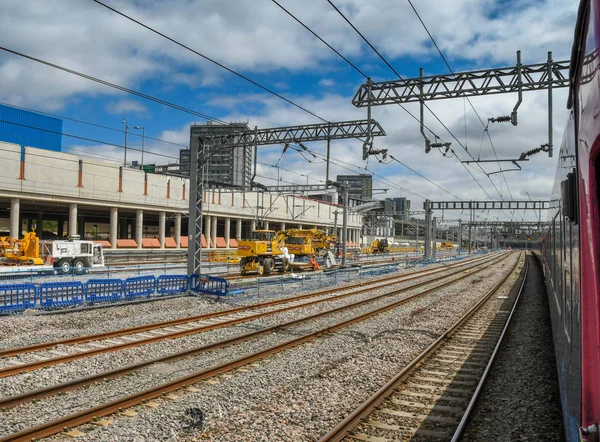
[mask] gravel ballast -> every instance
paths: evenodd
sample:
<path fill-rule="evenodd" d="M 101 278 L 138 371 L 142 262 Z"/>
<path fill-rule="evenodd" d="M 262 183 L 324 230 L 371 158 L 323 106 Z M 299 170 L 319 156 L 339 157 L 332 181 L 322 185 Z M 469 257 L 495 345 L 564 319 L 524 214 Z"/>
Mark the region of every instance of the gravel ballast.
<path fill-rule="evenodd" d="M 463 441 L 539 441 L 561 441 L 565 438 L 561 409 L 548 300 L 542 271 L 538 260 L 532 256 L 528 256 L 529 271 L 520 300 L 517 306 L 510 325 L 479 398 L 464 436 Z"/>
<path fill-rule="evenodd" d="M 498 281 L 513 265 L 516 255 L 493 268 L 469 277 L 464 281 L 376 317 L 276 355 L 267 360 L 198 384 L 199 392 L 181 393 L 176 401 L 162 401 L 156 410 L 137 406 L 138 416 L 128 419 L 117 417 L 107 428 L 85 425 L 82 431 L 91 433 L 82 440 L 171 440 L 201 438 L 204 430 L 205 437 L 215 440 L 316 440 L 398 371 Z M 331 317 L 294 327 L 255 342 L 250 342 L 210 355 L 203 355 L 145 369 L 131 376 L 97 385 L 59 397 L 41 400 L 38 404 L 22 406 L 1 414 L 6 423 L 1 432 L 12 431 L 32 425 L 19 425 L 17 421 L 26 408 L 29 416 L 45 415 L 43 420 L 73 412 L 109 397 L 118 397 L 135 390 L 209 366 L 225 359 L 280 342 L 350 316 L 341 312 Z M 204 428 L 184 428 L 190 421 L 188 411 L 198 407 L 205 415 Z"/>

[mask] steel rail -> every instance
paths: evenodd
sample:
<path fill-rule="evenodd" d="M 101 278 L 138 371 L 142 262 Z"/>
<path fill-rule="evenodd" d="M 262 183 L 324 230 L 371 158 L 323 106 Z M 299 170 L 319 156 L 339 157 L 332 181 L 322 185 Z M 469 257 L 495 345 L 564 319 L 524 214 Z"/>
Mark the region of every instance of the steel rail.
<path fill-rule="evenodd" d="M 271 301 L 193 316 L 111 331 L 101 333 L 70 338 L 4 350 L 0 350 L 0 357 L 8 357 L 51 348 L 61 345 L 68 345 L 89 342 L 162 328 L 233 314 L 239 312 L 268 307 L 301 300 L 355 288 L 375 285 L 383 282 L 397 279 L 408 280 L 417 278 L 409 278 L 415 275 L 426 276 L 444 271 L 445 269 L 463 266 L 487 259 L 485 258 L 476 258 L 445 266 L 429 269 L 406 273 L 389 277 L 374 281 L 362 282 L 341 287 L 314 292 L 294 297 Z"/>
<path fill-rule="evenodd" d="M 175 332 L 118 344 L 55 357 L 10 367 L 0 368 L 0 378 L 6 377 L 43 368 L 100 354 L 113 352 L 128 348 L 141 346 L 168 339 L 173 339 L 247 322 L 290 310 L 301 308 L 315 304 L 357 295 L 367 291 L 399 283 L 394 281 L 378 285 L 372 285 L 352 292 L 307 302 L 302 304 L 295 304 L 275 310 L 270 310 L 250 316 L 243 317 Z M 453 273 L 447 274 L 401 289 L 395 294 L 428 284 L 465 271 L 461 269 Z M 404 279 L 400 282 L 404 282 L 430 275 L 417 274 Z M 385 296 L 390 296 L 389 293 L 358 302 L 360 303 L 373 301 Z M 473 268 L 499 258 L 495 257 L 487 261 L 479 262 L 469 268 Z M 447 270 L 443 267 L 440 271 Z"/>
<path fill-rule="evenodd" d="M 492 354 L 473 395 L 461 420 L 450 442 L 458 442 L 467 426 L 469 420 L 480 393 L 491 369 L 504 338 L 523 291 L 529 269 L 529 262 L 527 261 L 527 263 L 524 276 L 514 303 L 501 334 Z"/>
<path fill-rule="evenodd" d="M 344 420 L 338 424 L 329 432 L 318 441 L 321 442 L 338 442 L 342 440 L 367 416 L 386 399 L 402 384 L 413 369 L 419 365 L 428 356 L 435 350 L 457 329 L 461 326 L 495 293 L 502 287 L 512 274 L 517 267 L 520 261 L 520 256 L 509 273 L 484 296 L 455 323 L 395 376 L 351 413 Z"/>
<path fill-rule="evenodd" d="M 80 412 L 1 438 L 0 442 L 28 441 L 32 439 L 46 437 L 58 433 L 67 427 L 71 428 L 90 421 L 95 418 L 106 416 L 115 412 L 138 404 L 146 400 L 154 399 L 168 393 L 221 373 L 247 364 L 273 354 L 309 341 L 347 326 L 375 316 L 409 302 L 416 298 L 432 292 L 463 279 L 474 275 L 488 267 L 487 266 L 474 272 L 467 273 L 455 279 L 376 309 L 372 310 L 349 319 L 256 352 L 242 356 L 232 360 L 186 376 L 164 384 Z M 499 262 L 508 258 L 510 254 L 497 261 Z M 273 328 L 281 329 L 282 324 Z M 291 322 L 296 323 L 301 320 Z"/>

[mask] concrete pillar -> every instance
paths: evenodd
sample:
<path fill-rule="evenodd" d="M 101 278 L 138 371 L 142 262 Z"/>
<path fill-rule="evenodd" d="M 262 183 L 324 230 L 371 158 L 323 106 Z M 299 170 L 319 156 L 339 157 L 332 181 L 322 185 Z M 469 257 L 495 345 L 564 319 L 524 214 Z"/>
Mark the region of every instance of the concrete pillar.
<path fill-rule="evenodd" d="M 230 245 L 230 235 L 231 223 L 230 225 L 231 220 L 230 217 L 226 217 L 225 220 L 224 236 L 226 244 L 226 245 L 229 249 Z"/>
<path fill-rule="evenodd" d="M 77 233 L 77 221 L 78 207 L 76 203 L 71 203 L 69 206 L 69 217 L 68 230 L 69 236 L 78 234 Z"/>
<path fill-rule="evenodd" d="M 287 223 L 283 222 L 281 224 L 281 230 L 286 230 L 286 224 Z"/>
<path fill-rule="evenodd" d="M 242 232 L 242 219 L 237 219 L 236 222 L 236 240 L 239 241 L 241 240 Z"/>
<path fill-rule="evenodd" d="M 252 220 L 251 220 L 250 224 L 250 228 L 251 232 L 255 231 L 256 229 L 256 220 L 254 219 Z"/>
<path fill-rule="evenodd" d="M 205 231 L 204 234 L 206 241 L 207 245 L 207 249 L 211 247 L 210 241 L 211 237 L 211 223 L 212 217 L 210 216 L 206 216 L 204 222 Z M 190 222 L 193 222 L 191 218 L 190 217 Z"/>
<path fill-rule="evenodd" d="M 20 225 L 20 198 L 11 198 L 10 226 L 10 237 L 18 239 L 20 235 L 21 226 Z"/>
<path fill-rule="evenodd" d="M 110 209 L 110 225 L 109 229 L 110 233 L 110 238 L 109 238 L 111 245 L 111 249 L 117 249 L 117 245 L 118 215 L 118 210 L 115 206 Z"/>
<path fill-rule="evenodd" d="M 158 225 L 159 233 L 159 238 L 160 248 L 164 250 L 165 244 L 165 238 L 166 218 L 166 214 L 164 211 L 160 211 L 162 212 L 159 212 L 159 227 Z"/>
<path fill-rule="evenodd" d="M 302 224 L 298 224 L 298 229 L 301 229 L 299 230 L 303 229 L 303 225 Z"/>
<path fill-rule="evenodd" d="M 263 223 L 263 229 L 265 230 L 269 230 L 269 222 L 268 220 L 264 220 Z"/>
<path fill-rule="evenodd" d="M 37 212 L 36 225 L 36 231 L 37 235 L 35 235 L 39 238 L 42 238 L 43 224 L 43 212 L 39 211 L 41 212 Z"/>
<path fill-rule="evenodd" d="M 181 243 L 181 224 L 182 216 L 180 212 L 177 212 L 175 216 L 175 237 L 176 247 L 180 249 Z"/>
<path fill-rule="evenodd" d="M 218 223 L 217 224 L 218 218 L 215 216 L 212 217 L 211 226 L 211 239 L 213 246 L 213 248 L 216 248 L 217 231 L 217 227 Z"/>
<path fill-rule="evenodd" d="M 140 209 L 136 210 L 135 234 L 135 238 L 137 245 L 137 249 L 141 249 L 143 245 L 143 210 Z"/>

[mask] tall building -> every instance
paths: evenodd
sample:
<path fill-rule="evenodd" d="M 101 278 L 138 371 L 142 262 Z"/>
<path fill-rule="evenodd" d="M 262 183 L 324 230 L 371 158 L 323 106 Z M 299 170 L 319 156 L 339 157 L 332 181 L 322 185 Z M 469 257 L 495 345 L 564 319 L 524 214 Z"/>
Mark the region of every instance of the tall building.
<path fill-rule="evenodd" d="M 337 175 L 336 181 L 341 184 L 347 186 L 349 189 L 348 195 L 349 199 L 353 199 L 365 201 L 369 201 L 372 200 L 372 174 L 360 174 L 358 175 Z"/>
<path fill-rule="evenodd" d="M 62 120 L 60 119 L 4 105 L 0 105 L 0 141 L 17 144 L 23 146 L 35 147 L 55 151 L 61 151 L 62 145 Z"/>
<path fill-rule="evenodd" d="M 403 214 L 399 214 L 395 216 L 398 219 L 410 219 L 410 213 L 411 201 L 404 197 L 397 197 L 392 199 L 394 203 L 395 207 L 395 212 L 403 212 Z"/>
<path fill-rule="evenodd" d="M 246 188 L 250 187 L 250 182 L 252 175 L 252 146 L 240 146 L 232 148 L 224 147 L 216 147 L 207 146 L 208 159 L 204 177 L 209 186 L 228 186 Z M 228 125 L 215 124 L 210 121 L 203 125 L 191 125 L 190 130 L 190 146 L 198 145 L 200 137 L 210 137 L 222 135 L 229 135 L 250 130 L 247 123 L 232 123 Z M 189 176 L 190 170 L 190 149 L 182 149 L 180 155 L 181 173 Z"/>

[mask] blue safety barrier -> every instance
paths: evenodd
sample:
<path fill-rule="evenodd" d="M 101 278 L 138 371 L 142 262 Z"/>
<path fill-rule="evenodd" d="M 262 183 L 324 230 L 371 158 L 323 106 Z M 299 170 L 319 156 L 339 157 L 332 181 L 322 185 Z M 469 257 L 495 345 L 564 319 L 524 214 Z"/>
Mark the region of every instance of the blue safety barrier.
<path fill-rule="evenodd" d="M 32 283 L 23 283 L 21 284 L 12 284 L 0 285 L 0 312 L 5 313 L 15 311 L 21 311 L 26 309 L 35 307 L 37 300 L 37 293 L 36 286 Z"/>
<path fill-rule="evenodd" d="M 187 291 L 188 287 L 188 275 L 159 275 L 156 280 L 156 289 L 157 293 L 161 295 L 170 294 L 178 294 Z"/>
<path fill-rule="evenodd" d="M 116 279 L 90 279 L 85 284 L 85 297 L 87 302 L 91 304 L 103 302 L 117 302 L 123 300 L 123 281 L 120 279 L 114 278 Z"/>
<path fill-rule="evenodd" d="M 155 293 L 155 285 L 156 281 L 153 275 L 147 276 L 142 276 L 127 278 L 123 283 L 123 293 L 125 298 L 129 299 L 137 297 L 148 297 Z"/>
<path fill-rule="evenodd" d="M 41 308 L 50 308 L 74 306 L 83 304 L 84 298 L 84 287 L 81 281 L 69 281 L 65 282 L 45 282 L 40 285 L 38 290 Z"/>
<path fill-rule="evenodd" d="M 199 279 L 197 274 L 190 275 L 190 284 L 194 283 L 190 287 L 192 290 L 200 293 L 221 296 L 226 296 L 230 294 L 229 289 L 229 282 L 224 278 L 204 275 Z"/>

